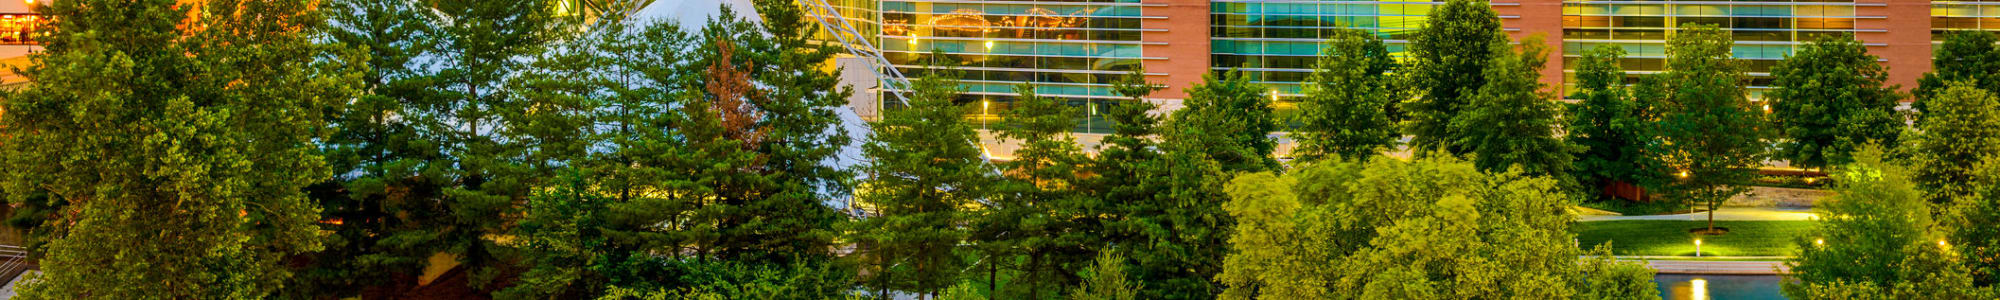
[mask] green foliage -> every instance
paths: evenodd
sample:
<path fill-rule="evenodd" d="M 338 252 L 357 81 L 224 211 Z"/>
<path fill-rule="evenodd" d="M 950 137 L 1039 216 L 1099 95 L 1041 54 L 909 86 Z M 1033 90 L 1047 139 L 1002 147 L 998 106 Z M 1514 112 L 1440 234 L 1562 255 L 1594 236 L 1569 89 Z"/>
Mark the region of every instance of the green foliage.
<path fill-rule="evenodd" d="M 1153 139 L 1158 118 L 1149 112 L 1155 107 L 1144 98 L 1158 88 L 1144 82 L 1142 72 L 1136 71 L 1117 82 L 1115 89 L 1129 98 L 1110 108 L 1108 116 L 1117 132 L 1106 137 L 1091 168 L 1088 187 L 1092 196 L 1114 206 L 1118 218 L 1106 224 L 1106 232 L 1132 260 L 1132 280 L 1142 282 L 1141 297 L 1148 299 L 1210 299 L 1221 289 L 1211 279 L 1220 271 L 1230 220 L 1220 206 L 1223 198 L 1220 179 L 1223 175 L 1217 165 L 1178 140 L 1156 143 Z"/>
<path fill-rule="evenodd" d="M 1856 162 L 1840 169 L 1835 173 L 1837 195 L 1820 201 L 1816 207 L 1822 217 L 1814 238 L 1801 237 L 1793 240 L 1802 251 L 1787 263 L 1794 281 L 1787 281 L 1785 291 L 1788 296 L 1805 299 L 1843 298 L 1842 292 L 1818 286 L 1845 287 L 1859 286 L 1888 291 L 1877 295 L 1898 299 L 1973 299 L 1972 278 L 1931 222 L 1932 210 L 1903 168 L 1883 162 L 1879 147 L 1869 146 L 1854 155 Z"/>
<path fill-rule="evenodd" d="M 1868 53 L 1866 47 L 1850 35 L 1838 35 L 1821 38 L 1803 47 L 1771 69 L 1774 89 L 1768 93 L 1769 105 L 1776 128 L 1786 139 L 1777 146 L 1775 156 L 1789 160 L 1792 166 L 1807 168 L 1846 164 L 1851 161 L 1849 154 L 1864 144 L 1872 142 L 1896 146 L 1903 124 L 1903 117 L 1895 110 L 1903 96 L 1892 86 L 1883 86 L 1888 77 L 1886 68 L 1878 62 L 1879 58 Z"/>
<path fill-rule="evenodd" d="M 863 278 L 866 285 L 876 291 L 898 290 L 934 292 L 958 283 L 957 275 L 966 265 L 959 259 L 957 246 L 967 238 L 966 228 L 960 227 L 970 217 L 963 209 L 976 205 L 990 190 L 995 178 L 976 145 L 978 136 L 962 116 L 962 107 L 952 102 L 961 87 L 951 74 L 932 73 L 915 80 L 907 108 L 890 111 L 881 122 L 875 124 L 875 134 L 862 149 L 871 162 L 859 170 L 867 176 L 857 197 L 857 206 L 868 215 L 852 224 L 859 251 L 871 276 Z"/>
<path fill-rule="evenodd" d="M 331 173 L 324 159 L 313 151 L 313 142 L 328 135 L 324 114 L 353 96 L 358 77 L 345 54 L 324 41 L 324 21 L 310 1 L 205 2 L 198 6 L 162 1 L 68 1 L 42 4 L 38 10 L 52 22 L 41 29 L 47 46 L 29 57 L 34 63 L 20 72 L 38 82 L 4 95 L 7 115 L 0 122 L 0 180 L 11 202 L 59 210 L 47 225 L 40 275 L 19 288 L 22 299 L 109 299 L 166 298 L 245 299 L 270 297 L 291 274 L 282 263 L 289 256 L 321 249 L 317 210 L 301 190 Z"/>
<path fill-rule="evenodd" d="M 1929 111 L 1931 98 L 1948 89 L 1953 81 L 1969 81 L 1973 87 L 1988 91 L 2000 91 L 2000 80 L 1992 70 L 2000 70 L 2000 42 L 2000 37 L 1996 37 L 1994 33 L 1983 31 L 1953 31 L 1946 34 L 1943 43 L 1935 47 L 1931 70 L 1921 77 L 1916 88 L 1912 90 L 1916 100 L 1912 105 L 1913 109 L 1920 112 Z M 1922 120 L 1921 114 L 1917 120 Z"/>
<path fill-rule="evenodd" d="M 1667 71 L 1649 76 L 1641 82 L 1638 94 L 1640 99 L 1659 99 L 1656 132 L 1661 141 L 1648 152 L 1658 157 L 1678 177 L 1665 186 L 1669 195 L 1683 201 L 1704 205 L 1711 214 L 1726 200 L 1748 190 L 1745 186 L 1754 176 L 1753 168 L 1761 164 L 1765 148 L 1765 115 L 1746 98 L 1741 62 L 1731 56 L 1732 39 L 1727 32 L 1705 25 L 1692 25 L 1675 32 L 1668 41 Z"/>
<path fill-rule="evenodd" d="M 1310 165 L 1282 177 L 1264 173 L 1245 174 L 1230 183 L 1228 210 L 1239 222 L 1230 241 L 1232 248 L 1219 279 L 1230 286 L 1223 298 L 1316 299 L 1569 298 L 1587 295 L 1615 297 L 1653 290 L 1642 266 L 1598 261 L 1582 265 L 1567 226 L 1574 219 L 1565 210 L 1569 203 L 1553 179 L 1477 172 L 1473 165 L 1437 153 L 1433 157 L 1412 162 L 1376 158 L 1365 163 L 1323 162 Z"/>
<path fill-rule="evenodd" d="M 1572 154 L 1581 150 L 1557 137 L 1560 125 L 1561 105 L 1538 79 L 1548 52 L 1538 36 L 1522 41 L 1519 52 L 1511 51 L 1512 46 L 1502 43 L 1491 44 L 1492 59 L 1481 72 L 1488 80 L 1467 98 L 1460 115 L 1452 119 L 1451 130 L 1457 134 L 1451 144 L 1470 155 L 1473 162 L 1480 170 L 1493 173 L 1503 172 L 1511 168 L 1520 168 L 1526 175 L 1556 178 L 1566 183 L 1574 159 Z"/>
<path fill-rule="evenodd" d="M 1922 112 L 1923 120 L 1917 124 L 1918 136 L 1913 139 L 1914 179 L 1933 203 L 1946 203 L 1951 199 L 1972 194 L 1974 169 L 1974 164 L 2000 152 L 2000 98 L 1985 90 L 1978 89 L 1969 82 L 1960 81 L 1952 84 L 1927 100 L 1934 106 L 1928 111 Z"/>
<path fill-rule="evenodd" d="M 1616 46 L 1602 45 L 1584 52 L 1575 68 L 1579 102 L 1568 107 L 1567 141 L 1584 149 L 1576 155 L 1573 177 L 1588 190 L 1619 182 L 1644 186 L 1656 186 L 1665 176 L 1658 159 L 1646 152 L 1654 137 L 1648 116 L 1652 108 L 1645 100 L 1633 97 L 1632 91 L 1624 86 L 1626 76 L 1618 65 L 1625 51 Z"/>
<path fill-rule="evenodd" d="M 1178 142 L 1218 163 L 1224 172 L 1250 172 L 1278 170 L 1281 166 L 1272 155 L 1277 142 L 1268 135 L 1278 129 L 1267 90 L 1250 82 L 1240 71 L 1229 71 L 1219 77 L 1213 74 L 1205 74 L 1202 83 L 1187 88 L 1188 98 L 1182 103 L 1186 106 L 1175 111 L 1169 119 L 1164 138 Z"/>
<path fill-rule="evenodd" d="M 1016 87 L 1019 96 L 1010 110 L 1003 113 L 999 137 L 1022 145 L 1014 153 L 1014 158 L 1001 164 L 1006 180 L 996 189 L 997 193 L 975 227 L 974 235 L 986 253 L 985 261 L 998 264 L 1012 260 L 1020 262 L 1013 267 L 1013 280 L 994 294 L 1009 298 L 1042 299 L 1044 291 L 1057 291 L 1080 280 L 1077 274 L 1105 243 L 1101 231 L 1111 206 L 1085 194 L 1083 173 L 1090 168 L 1089 159 L 1068 133 L 1075 125 L 1074 111 L 1061 99 L 1037 96 L 1030 85 L 1023 84 Z"/>
<path fill-rule="evenodd" d="M 1466 151 L 1454 145 L 1459 136 L 1451 124 L 1470 104 L 1474 95 L 1489 79 L 1484 71 L 1496 56 L 1505 55 L 1496 51 L 1495 44 L 1507 44 L 1498 15 L 1486 1 L 1468 0 L 1448 0 L 1443 6 L 1432 9 L 1423 28 L 1411 38 L 1408 52 L 1411 59 L 1407 85 L 1414 88 L 1415 100 L 1403 103 L 1400 108 L 1409 115 L 1403 121 L 1404 133 L 1412 135 L 1411 146 L 1418 154 L 1428 154 L 1441 149 L 1458 156 Z"/>
<path fill-rule="evenodd" d="M 1299 160 L 1312 161 L 1334 156 L 1359 158 L 1372 157 L 1379 148 L 1394 148 L 1400 136 L 1389 116 L 1389 108 L 1404 96 L 1391 75 L 1399 68 L 1381 39 L 1372 34 L 1356 30 L 1341 30 L 1325 47 L 1305 85 L 1305 96 L 1299 103 L 1302 114 L 1299 119 L 1301 126 L 1291 132 L 1298 143 L 1292 154 Z"/>
<path fill-rule="evenodd" d="M 1080 285 L 1073 288 L 1068 299 L 1077 300 L 1131 300 L 1138 299 L 1140 284 L 1128 281 L 1125 258 L 1112 251 L 1103 251 L 1096 259 L 1089 269 L 1090 277 Z"/>
<path fill-rule="evenodd" d="M 1590 256 L 1582 259 L 1580 271 L 1583 275 L 1584 286 L 1573 299 L 1657 300 L 1661 298 L 1653 280 L 1656 271 L 1644 264 L 1632 262 L 1620 262 L 1612 255 L 1611 244 L 1601 244 L 1589 252 Z"/>
<path fill-rule="evenodd" d="M 1958 197 L 1945 213 L 1941 215 L 1947 235 L 1960 257 L 1964 258 L 1976 285 L 1989 287 L 2000 286 L 2000 160 L 1989 158 L 1978 166 L 1975 181 L 1961 184 L 1974 185 L 1973 195 Z"/>

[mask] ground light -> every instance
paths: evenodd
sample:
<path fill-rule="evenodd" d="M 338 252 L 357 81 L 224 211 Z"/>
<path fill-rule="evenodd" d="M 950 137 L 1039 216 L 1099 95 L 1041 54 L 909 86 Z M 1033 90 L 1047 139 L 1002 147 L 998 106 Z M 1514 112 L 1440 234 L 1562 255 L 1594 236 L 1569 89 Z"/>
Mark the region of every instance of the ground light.
<path fill-rule="evenodd" d="M 1697 257 L 1701 257 L 1701 252 L 1700 250 L 1702 242 L 1700 239 L 1696 239 L 1695 241 L 1694 239 L 1695 251 L 1695 256 Z"/>

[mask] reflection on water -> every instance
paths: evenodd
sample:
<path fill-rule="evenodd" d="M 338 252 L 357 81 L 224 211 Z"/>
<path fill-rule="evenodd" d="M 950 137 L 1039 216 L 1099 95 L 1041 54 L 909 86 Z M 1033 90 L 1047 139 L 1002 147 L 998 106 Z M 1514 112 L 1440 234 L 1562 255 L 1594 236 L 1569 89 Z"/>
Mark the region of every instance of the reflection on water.
<path fill-rule="evenodd" d="M 1654 278 L 1663 299 L 1670 300 L 1744 299 L 1758 300 L 1763 299 L 1786 299 L 1781 292 L 1781 278 L 1774 275 L 1692 275 L 1660 274 Z"/>

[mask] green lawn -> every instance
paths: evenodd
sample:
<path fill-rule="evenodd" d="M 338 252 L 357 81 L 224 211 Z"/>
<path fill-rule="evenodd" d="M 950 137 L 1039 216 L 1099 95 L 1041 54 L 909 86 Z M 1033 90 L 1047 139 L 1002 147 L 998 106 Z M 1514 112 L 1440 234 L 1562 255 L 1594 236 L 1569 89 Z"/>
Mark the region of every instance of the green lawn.
<path fill-rule="evenodd" d="M 1603 221 L 1599 222 L 1577 222 L 1578 240 L 1584 248 L 1589 249 L 1606 242 L 1612 242 L 1614 254 L 1620 255 L 1673 256 L 1694 256 L 1696 235 L 1688 233 L 1688 229 L 1705 227 L 1706 221 Z M 1794 254 L 1793 237 L 1805 235 L 1812 225 L 1811 221 L 1717 221 L 1715 227 L 1727 227 L 1731 231 L 1727 235 L 1701 237 L 1702 243 L 1701 250 L 1703 256 L 1789 256 Z"/>

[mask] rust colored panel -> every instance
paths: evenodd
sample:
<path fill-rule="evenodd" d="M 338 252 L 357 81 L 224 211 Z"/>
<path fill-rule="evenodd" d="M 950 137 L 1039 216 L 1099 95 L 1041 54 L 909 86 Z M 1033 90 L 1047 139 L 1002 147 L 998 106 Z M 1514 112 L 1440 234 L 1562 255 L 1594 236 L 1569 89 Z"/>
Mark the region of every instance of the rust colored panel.
<path fill-rule="evenodd" d="M 1517 41 L 1531 36 L 1540 35 L 1548 51 L 1547 63 L 1542 71 L 1542 81 L 1552 90 L 1560 90 L 1563 84 L 1563 66 L 1562 30 L 1564 23 L 1561 0 L 1517 0 L 1512 4 L 1505 2 L 1495 4 L 1494 9 L 1501 16 L 1518 16 L 1518 18 L 1502 18 L 1503 26 L 1508 29 L 1509 36 Z"/>
<path fill-rule="evenodd" d="M 1880 30 L 1884 32 L 1857 32 L 1855 37 L 1865 43 L 1881 45 L 1869 47 L 1870 53 L 1885 59 L 1889 74 L 1889 84 L 1898 85 L 1905 91 L 1914 88 L 1922 74 L 1930 71 L 1932 56 L 1930 11 L 1931 2 L 1927 0 L 1856 0 L 1856 3 L 1881 3 L 1887 6 L 1857 6 L 1856 16 L 1886 16 L 1887 18 L 1856 19 L 1854 28 L 1858 30 Z"/>
<path fill-rule="evenodd" d="M 1164 29 L 1164 32 L 1145 32 L 1141 39 L 1150 44 L 1142 46 L 1143 56 L 1162 59 L 1143 59 L 1142 64 L 1148 73 L 1165 73 L 1158 76 L 1147 76 L 1150 83 L 1167 84 L 1167 88 L 1152 95 L 1156 98 L 1181 99 L 1187 96 L 1182 90 L 1200 81 L 1202 75 L 1208 72 L 1211 56 L 1209 31 L 1210 5 L 1208 1 L 1172 0 L 1143 0 L 1147 4 L 1164 4 L 1164 6 L 1148 6 L 1143 8 L 1144 15 L 1163 17 L 1165 19 L 1145 19 L 1141 21 L 1141 28 L 1152 29 Z"/>

